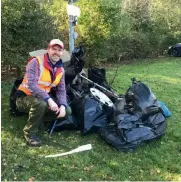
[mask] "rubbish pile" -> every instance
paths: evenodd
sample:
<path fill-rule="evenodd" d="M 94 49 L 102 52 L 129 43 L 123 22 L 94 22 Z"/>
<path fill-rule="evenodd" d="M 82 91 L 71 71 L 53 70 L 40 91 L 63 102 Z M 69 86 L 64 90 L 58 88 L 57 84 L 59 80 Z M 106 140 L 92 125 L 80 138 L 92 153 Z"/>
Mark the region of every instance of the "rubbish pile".
<path fill-rule="evenodd" d="M 72 109 L 72 115 L 63 121 L 57 122 L 54 131 L 58 132 L 67 129 L 73 129 L 80 130 L 83 135 L 86 135 L 93 132 L 98 134 L 109 144 L 123 152 L 133 151 L 140 144 L 160 137 L 165 134 L 166 126 L 165 118 L 171 115 L 165 114 L 165 108 L 169 110 L 159 102 L 149 87 L 140 81 L 137 81 L 134 77 L 132 80 L 132 84 L 128 90 L 122 95 L 117 94 L 106 81 L 106 73 L 105 69 L 93 68 L 88 68 L 88 76 L 82 71 L 84 63 L 82 55 L 83 55 L 83 51 L 77 48 L 77 52 L 71 57 L 74 57 L 65 69 L 66 75 L 65 75 L 67 90 L 67 96 L 69 104 Z"/>
<path fill-rule="evenodd" d="M 87 76 L 83 69 L 84 65 L 84 51 L 83 47 L 74 48 L 70 61 L 64 62 L 66 88 L 67 92 L 67 98 L 69 106 L 72 108 L 72 115 L 62 121 L 62 119 L 54 121 L 50 129 L 50 135 L 53 131 L 72 130 L 80 130 L 83 135 L 86 135 L 90 133 L 96 133 L 109 144 L 121 151 L 126 152 L 135 150 L 137 146 L 145 142 L 153 140 L 162 136 L 165 134 L 166 126 L 165 118 L 171 115 L 171 114 L 163 102 L 159 102 L 149 87 L 140 81 L 137 81 L 134 77 L 132 80 L 132 84 L 125 93 L 121 95 L 116 93 L 108 83 L 106 79 L 106 70 L 102 68 L 89 68 Z M 19 115 L 24 114 L 17 111 L 15 100 L 15 93 L 19 85 L 22 81 L 22 78 L 17 78 L 11 91 L 10 98 L 10 113 L 13 115 Z"/>

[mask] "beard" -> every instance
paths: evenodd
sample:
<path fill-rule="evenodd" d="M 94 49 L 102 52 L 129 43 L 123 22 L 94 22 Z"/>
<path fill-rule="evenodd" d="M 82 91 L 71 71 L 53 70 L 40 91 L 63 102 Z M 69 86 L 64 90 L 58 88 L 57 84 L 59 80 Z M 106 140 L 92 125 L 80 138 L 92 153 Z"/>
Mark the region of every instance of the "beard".
<path fill-rule="evenodd" d="M 58 61 L 59 61 L 60 57 L 56 55 L 54 55 L 49 59 L 53 60 L 51 61 L 55 63 Z"/>

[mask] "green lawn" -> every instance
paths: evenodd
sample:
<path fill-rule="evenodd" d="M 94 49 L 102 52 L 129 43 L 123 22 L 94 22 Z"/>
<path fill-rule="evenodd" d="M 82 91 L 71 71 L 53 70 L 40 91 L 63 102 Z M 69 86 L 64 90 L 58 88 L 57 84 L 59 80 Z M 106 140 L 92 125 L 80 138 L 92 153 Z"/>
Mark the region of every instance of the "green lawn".
<path fill-rule="evenodd" d="M 118 93 L 124 94 L 131 83 L 131 78 L 134 77 L 146 83 L 152 90 L 159 100 L 164 101 L 172 113 L 172 116 L 166 120 L 167 126 L 166 135 L 160 139 L 138 147 L 136 151 L 132 153 L 123 153 L 118 151 L 107 144 L 97 134 L 91 134 L 86 136 L 82 136 L 79 131 L 65 131 L 58 133 L 53 133 L 51 138 L 43 131 L 41 135 L 44 143 L 43 147 L 35 148 L 28 147 L 25 143 L 22 130 L 26 122 L 26 116 L 16 117 L 11 117 L 8 112 L 9 98 L 9 93 L 12 85 L 12 81 L 2 82 L 1 89 L 2 87 L 2 130 L 1 136 L 2 168 L 2 181 L 26 181 L 33 176 L 36 181 L 97 181 L 112 181 L 116 180 L 123 181 L 129 181 L 133 180 L 138 181 L 150 181 L 181 180 L 181 58 L 160 58 L 155 60 L 143 60 L 130 65 L 120 65 L 117 76 L 113 85 Z M 92 150 L 67 156 L 54 158 L 45 158 L 44 155 L 54 154 L 64 152 L 77 147 L 77 146 L 92 143 L 93 148 Z M 114 75 L 116 69 L 110 68 L 113 69 L 107 72 L 107 76 L 111 79 Z"/>

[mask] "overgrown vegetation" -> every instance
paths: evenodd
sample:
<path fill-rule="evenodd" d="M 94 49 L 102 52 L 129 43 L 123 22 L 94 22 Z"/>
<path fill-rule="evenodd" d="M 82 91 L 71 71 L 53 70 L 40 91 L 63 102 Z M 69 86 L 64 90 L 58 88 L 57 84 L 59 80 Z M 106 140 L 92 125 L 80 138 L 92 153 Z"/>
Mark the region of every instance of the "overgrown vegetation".
<path fill-rule="evenodd" d="M 181 74 L 180 59 L 163 58 L 152 60 L 139 60 L 136 64 L 119 66 L 118 74 L 115 80 L 113 87 L 121 94 L 125 93 L 131 82 L 130 78 L 134 77 L 142 81 L 148 85 L 156 96 L 158 100 L 164 101 L 172 113 L 172 116 L 166 120 L 167 126 L 166 131 L 166 135 L 160 139 L 146 144 L 137 148 L 136 152 L 130 153 L 122 153 L 111 147 L 95 134 L 91 134 L 86 136 L 82 136 L 79 131 L 65 131 L 58 133 L 54 133 L 50 139 L 47 133 L 42 131 L 41 136 L 45 145 L 38 148 L 32 148 L 27 146 L 23 138 L 23 128 L 27 120 L 27 116 L 17 117 L 11 117 L 9 114 L 9 95 L 13 80 L 2 82 L 2 131 L 1 135 L 2 141 L 2 171 L 1 175 L 2 181 L 26 181 L 29 179 L 39 181 L 101 181 L 153 181 L 175 181 L 181 179 L 181 170 L 180 166 L 181 158 L 181 148 L 180 144 L 181 138 L 180 130 L 181 126 L 181 95 Z M 55 158 L 44 158 L 45 155 L 60 153 L 75 148 L 80 145 L 92 143 L 93 150 L 68 156 Z M 115 69 L 111 68 L 107 73 L 108 80 L 111 80 L 115 73 Z"/>
<path fill-rule="evenodd" d="M 54 25 L 53 18 L 49 16 L 43 7 L 42 7 L 33 0 L 3 0 L 2 3 L 2 16 L 1 14 L 2 20 L 2 58 L 3 64 L 20 65 L 25 63 L 29 56 L 29 52 L 40 49 L 45 48 L 51 39 L 58 36 L 58 32 L 56 30 L 56 26 Z"/>
<path fill-rule="evenodd" d="M 74 4 L 80 7 L 81 11 L 81 15 L 78 20 L 78 24 L 75 28 L 79 35 L 78 39 L 76 41 L 76 46 L 83 44 L 86 49 L 86 58 L 90 63 L 104 61 L 111 61 L 115 62 L 120 56 L 122 58 L 119 60 L 139 58 L 152 57 L 164 54 L 169 45 L 180 42 L 181 38 L 181 3 L 177 0 L 137 0 L 133 1 L 129 0 L 101 0 L 89 1 L 79 0 Z M 68 49 L 68 18 L 66 10 L 67 1 L 61 0 L 43 0 L 45 1 L 31 0 L 28 1 L 24 0 L 2 0 L 2 61 L 6 64 L 12 63 L 15 64 L 23 63 L 28 58 L 28 52 L 45 47 L 50 39 L 58 37 L 64 41 L 67 49 Z"/>

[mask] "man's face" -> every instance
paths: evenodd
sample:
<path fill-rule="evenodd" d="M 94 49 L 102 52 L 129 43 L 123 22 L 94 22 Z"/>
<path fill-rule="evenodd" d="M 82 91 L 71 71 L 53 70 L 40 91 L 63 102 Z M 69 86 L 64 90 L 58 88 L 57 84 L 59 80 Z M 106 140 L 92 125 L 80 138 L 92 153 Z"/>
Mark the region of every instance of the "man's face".
<path fill-rule="evenodd" d="M 50 47 L 49 46 L 48 51 L 49 57 L 54 64 L 58 61 L 59 61 L 62 54 L 63 54 L 63 50 L 59 45 L 55 45 Z"/>

